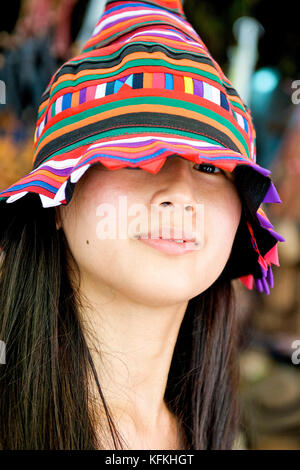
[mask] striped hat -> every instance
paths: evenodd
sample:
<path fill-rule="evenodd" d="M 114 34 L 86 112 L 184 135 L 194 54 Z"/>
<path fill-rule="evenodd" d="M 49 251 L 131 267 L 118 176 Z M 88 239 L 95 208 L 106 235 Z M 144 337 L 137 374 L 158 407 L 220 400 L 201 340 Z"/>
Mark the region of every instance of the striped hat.
<path fill-rule="evenodd" d="M 268 293 L 273 284 L 271 264 L 278 265 L 277 242 L 284 240 L 274 229 L 261 207 L 262 203 L 281 201 L 269 176 L 270 172 L 256 164 L 255 132 L 250 112 L 185 16 L 180 0 L 107 0 L 105 9 L 81 53 L 63 64 L 52 77 L 41 99 L 36 126 L 33 165 L 32 171 L 0 194 L 0 211 L 4 203 L 12 203 L 30 193 L 37 193 L 44 208 L 69 203 L 76 183 L 92 164 L 100 162 L 110 170 L 138 167 L 156 175 L 168 157 L 175 154 L 197 163 L 209 163 L 235 174 L 235 181 L 243 203 L 243 212 L 230 257 L 223 273 L 231 278 L 239 278 L 250 290 L 254 286 L 259 290 Z"/>

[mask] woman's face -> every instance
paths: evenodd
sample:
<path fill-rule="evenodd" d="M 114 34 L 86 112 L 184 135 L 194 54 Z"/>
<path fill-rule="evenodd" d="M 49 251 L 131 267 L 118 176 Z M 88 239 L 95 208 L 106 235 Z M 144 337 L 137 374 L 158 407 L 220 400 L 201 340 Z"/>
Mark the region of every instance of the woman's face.
<path fill-rule="evenodd" d="M 229 257 L 241 214 L 241 202 L 230 174 L 210 165 L 202 166 L 178 156 L 169 157 L 158 173 L 153 174 L 141 169 L 135 171 L 128 169 L 110 170 L 99 163 L 88 169 L 75 186 L 73 197 L 68 205 L 56 208 L 58 216 L 67 239 L 71 251 L 79 267 L 84 286 L 94 289 L 108 288 L 137 302 L 154 306 L 182 303 L 205 291 L 220 275 Z M 193 233 L 200 243 L 193 251 L 179 255 L 164 252 L 132 237 L 137 234 L 144 234 L 166 226 L 183 228 L 183 233 Z M 192 206 L 188 218 L 183 207 L 188 204 Z M 135 207 L 139 207 L 138 212 L 133 212 Z M 122 225 L 123 234 L 119 233 Z"/>

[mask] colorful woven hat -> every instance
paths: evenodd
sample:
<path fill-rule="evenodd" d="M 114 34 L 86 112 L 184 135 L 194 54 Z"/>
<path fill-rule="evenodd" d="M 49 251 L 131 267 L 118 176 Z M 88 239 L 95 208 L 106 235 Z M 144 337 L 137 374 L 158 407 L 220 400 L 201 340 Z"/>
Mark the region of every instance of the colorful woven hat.
<path fill-rule="evenodd" d="M 11 203 L 31 193 L 38 194 L 44 208 L 69 203 L 76 183 L 92 164 L 100 162 L 110 170 L 125 168 L 141 168 L 156 175 L 168 158 L 175 154 L 197 163 L 209 163 L 234 173 L 236 184 L 243 202 L 243 212 L 230 257 L 222 275 L 238 278 L 250 289 L 255 285 L 258 290 L 268 293 L 273 284 L 271 264 L 278 265 L 277 242 L 284 240 L 274 229 L 261 207 L 262 203 L 281 201 L 269 176 L 270 172 L 256 164 L 255 133 L 249 110 L 186 18 L 179 0 L 108 0 L 104 11 L 82 53 L 63 64 L 53 76 L 41 99 L 36 126 L 33 170 L 14 184 L 0 193 L 0 211 L 4 203 Z"/>

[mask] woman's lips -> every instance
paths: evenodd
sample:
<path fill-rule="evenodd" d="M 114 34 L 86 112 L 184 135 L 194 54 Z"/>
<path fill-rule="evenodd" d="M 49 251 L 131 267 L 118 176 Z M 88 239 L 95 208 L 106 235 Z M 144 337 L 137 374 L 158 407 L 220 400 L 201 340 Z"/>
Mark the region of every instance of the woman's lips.
<path fill-rule="evenodd" d="M 184 241 L 183 243 L 179 243 L 172 240 L 159 238 L 137 238 L 144 243 L 168 254 L 178 255 L 183 254 L 189 253 L 197 250 L 198 245 L 194 242 Z"/>

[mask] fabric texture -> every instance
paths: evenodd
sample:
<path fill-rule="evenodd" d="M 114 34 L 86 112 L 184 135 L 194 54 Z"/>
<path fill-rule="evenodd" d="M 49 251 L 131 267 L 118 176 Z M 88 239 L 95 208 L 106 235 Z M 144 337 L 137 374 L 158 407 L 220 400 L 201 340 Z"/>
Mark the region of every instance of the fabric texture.
<path fill-rule="evenodd" d="M 271 264 L 278 265 L 277 242 L 285 240 L 274 229 L 261 205 L 270 202 L 281 203 L 280 199 L 270 178 L 270 171 L 256 164 L 255 131 L 249 110 L 185 16 L 180 0 L 145 0 L 141 1 L 107 0 L 105 9 L 80 55 L 65 62 L 54 74 L 41 98 L 34 137 L 35 143 L 32 171 L 0 194 L 0 211 L 4 203 L 10 204 L 31 193 L 37 194 L 45 208 L 69 203 L 76 183 L 90 166 L 100 162 L 109 169 L 138 168 L 156 174 L 168 158 L 175 154 L 197 163 L 209 163 L 234 173 L 236 182 L 243 204 L 243 213 L 230 258 L 222 275 L 240 279 L 249 289 L 256 288 L 267 293 L 273 285 Z"/>

